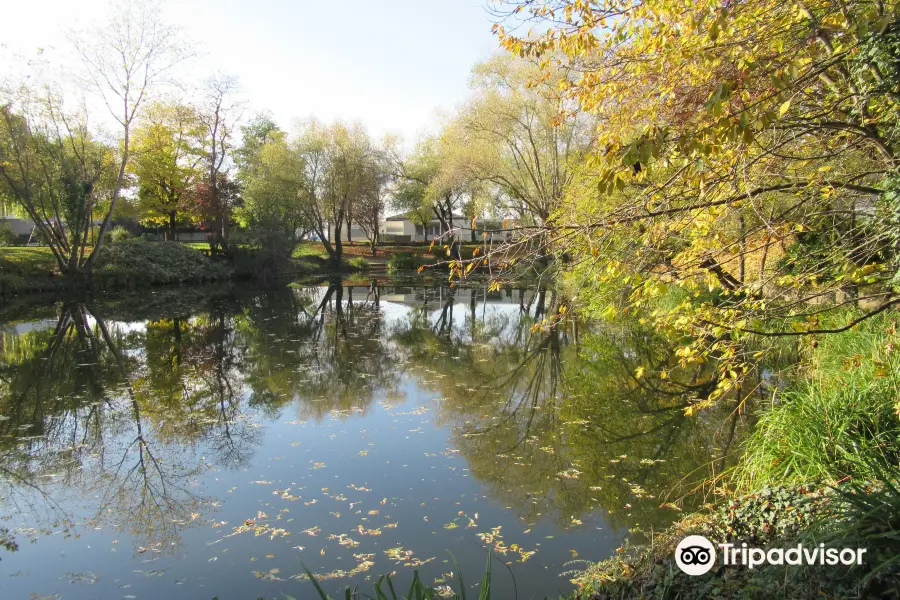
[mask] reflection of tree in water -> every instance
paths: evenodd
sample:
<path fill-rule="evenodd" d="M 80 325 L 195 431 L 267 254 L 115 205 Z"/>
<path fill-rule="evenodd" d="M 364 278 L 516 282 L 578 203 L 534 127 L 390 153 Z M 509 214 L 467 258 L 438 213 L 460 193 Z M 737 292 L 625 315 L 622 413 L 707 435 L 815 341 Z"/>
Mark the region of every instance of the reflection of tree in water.
<path fill-rule="evenodd" d="M 321 418 L 332 411 L 366 411 L 379 391 L 390 387 L 396 376 L 391 354 L 384 344 L 382 333 L 384 322 L 377 288 L 347 287 L 333 283 L 326 288 L 310 288 L 265 296 L 265 300 L 253 304 L 246 313 L 247 322 L 238 325 L 241 343 L 246 345 L 248 357 L 245 363 L 245 376 L 252 389 L 252 402 L 280 406 L 295 399 L 299 401 L 297 409 L 301 418 Z"/>
<path fill-rule="evenodd" d="M 346 287 L 336 284 L 320 288 L 288 288 L 258 293 L 240 300 L 190 303 L 134 318 L 123 308 L 108 322 L 102 309 L 76 302 L 60 304 L 56 324 L 22 333 L 3 332 L 0 365 L 0 503 L 10 510 L 44 515 L 44 523 L 65 522 L 67 508 L 54 503 L 61 498 L 98 498 L 96 525 L 127 528 L 138 545 L 175 550 L 182 528 L 202 522 L 204 499 L 190 490 L 201 472 L 201 455 L 219 469 L 248 466 L 262 435 L 255 416 L 277 417 L 291 403 L 303 419 L 368 410 L 374 400 L 394 394 L 403 371 L 440 395 L 438 419 L 454 427 L 454 443 L 468 459 L 472 471 L 495 496 L 530 520 L 552 515 L 564 522 L 596 505 L 613 510 L 615 524 L 664 522 L 662 494 L 692 472 L 699 478 L 726 467 L 722 451 L 740 437 L 741 429 L 710 412 L 703 419 L 683 417 L 686 399 L 709 392 L 706 372 L 678 368 L 664 342 L 638 331 L 582 332 L 573 320 L 546 332 L 532 327 L 557 309 L 552 291 L 487 293 L 484 289 Z M 401 295 L 411 310 L 398 322 L 386 323 L 384 297 Z"/>
<path fill-rule="evenodd" d="M 152 421 L 147 415 L 157 409 L 134 393 L 131 374 L 139 358 L 131 351 L 137 336 L 109 328 L 104 320 L 82 303 L 63 303 L 54 329 L 29 332 L 18 336 L 4 335 L 0 373 L 0 412 L 5 418 L 0 424 L 0 474 L 3 484 L 0 500 L 15 512 L 18 499 L 27 495 L 46 511 L 44 523 L 69 518 L 59 499 L 78 489 L 78 497 L 101 497 L 94 522 L 126 528 L 136 536 L 136 542 L 170 548 L 178 533 L 173 520 L 189 517 L 201 500 L 186 490 L 186 484 L 198 469 L 182 467 L 180 453 L 160 442 Z"/>
<path fill-rule="evenodd" d="M 53 329 L 37 329 L 17 335 L 9 331 L 3 331 L 0 367 L 0 468 L 0 500 L 14 513 L 38 514 L 47 523 L 59 522 L 65 532 L 70 529 L 70 515 L 56 500 L 54 490 L 58 484 L 73 486 L 81 483 L 84 464 L 103 445 L 108 410 L 114 390 L 122 384 L 115 363 L 92 331 L 87 309 L 82 305 L 66 303 L 60 307 L 59 317 Z"/>
<path fill-rule="evenodd" d="M 660 340 L 636 330 L 584 333 L 573 320 L 549 331 L 531 330 L 546 312 L 555 312 L 553 296 L 522 298 L 513 324 L 487 319 L 463 326 L 450 338 L 425 311 L 415 311 L 393 334 L 409 355 L 411 370 L 422 370 L 421 382 L 441 394 L 440 419 L 454 427 L 454 442 L 468 460 L 471 471 L 505 505 L 514 506 L 527 521 L 554 515 L 563 525 L 595 506 L 610 510 L 612 523 L 623 526 L 663 524 L 673 515 L 658 506 L 689 490 L 691 485 L 728 466 L 725 458 L 741 431 L 729 405 L 703 419 L 683 416 L 687 401 L 708 394 L 715 385 L 703 368 L 681 368 L 668 347 Z M 496 335 L 499 328 L 506 328 L 507 336 Z M 475 309 L 469 318 L 477 321 Z"/>
<path fill-rule="evenodd" d="M 0 359 L 0 503 L 11 511 L 36 515 L 44 511 L 43 523 L 66 522 L 68 510 L 56 501 L 62 498 L 99 498 L 91 524 L 124 528 L 133 535 L 136 545 L 174 551 L 182 528 L 199 522 L 205 499 L 190 491 L 202 469 L 200 456 L 222 469 L 247 466 L 262 434 L 253 417 L 257 411 L 275 418 L 285 405 L 297 399 L 300 413 L 320 417 L 334 410 L 366 409 L 380 390 L 388 389 L 396 377 L 390 351 L 383 344 L 378 288 L 323 288 L 270 290 L 237 303 L 225 301 L 178 308 L 132 326 L 126 309 L 120 321 L 107 322 L 94 307 L 79 302 L 60 305 L 56 325 L 19 334 L 4 331 Z"/>
<path fill-rule="evenodd" d="M 194 318 L 178 317 L 149 322 L 146 327 L 145 339 L 140 342 L 145 357 L 135 381 L 135 393 L 153 408 L 151 418 L 159 421 L 161 439 L 181 444 L 202 445 L 222 466 L 235 468 L 246 466 L 258 441 L 259 432 L 250 421 L 242 406 L 244 385 L 240 366 L 243 359 L 242 348 L 236 345 L 232 315 L 217 308 Z"/>

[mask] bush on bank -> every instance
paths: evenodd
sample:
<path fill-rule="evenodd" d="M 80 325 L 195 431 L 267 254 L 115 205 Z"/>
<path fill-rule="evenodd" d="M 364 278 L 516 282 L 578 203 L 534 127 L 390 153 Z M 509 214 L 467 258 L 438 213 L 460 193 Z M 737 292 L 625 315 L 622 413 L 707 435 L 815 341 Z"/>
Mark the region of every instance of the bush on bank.
<path fill-rule="evenodd" d="M 802 487 L 774 487 L 734 499 L 716 510 L 687 516 L 667 530 L 650 534 L 648 543 L 622 547 L 617 555 L 590 567 L 575 579 L 580 588 L 580 597 L 596 600 L 707 598 L 712 600 L 774 598 L 900 598 L 900 490 L 895 486 L 873 489 L 866 484 L 853 487 L 818 490 Z M 715 545 L 726 543 L 764 549 L 797 547 L 816 548 L 823 542 L 829 548 L 867 548 L 862 565 L 762 565 L 751 569 L 743 565 L 722 565 L 720 550 L 712 571 L 700 576 L 689 576 L 681 571 L 674 560 L 676 545 L 688 535 L 703 535 Z"/>
<path fill-rule="evenodd" d="M 128 240 L 109 244 L 103 248 L 94 265 L 94 281 L 102 287 L 141 287 L 160 284 L 203 282 L 228 279 L 232 274 L 231 267 L 213 260 L 191 248 L 176 242 L 151 242 L 139 240 Z"/>

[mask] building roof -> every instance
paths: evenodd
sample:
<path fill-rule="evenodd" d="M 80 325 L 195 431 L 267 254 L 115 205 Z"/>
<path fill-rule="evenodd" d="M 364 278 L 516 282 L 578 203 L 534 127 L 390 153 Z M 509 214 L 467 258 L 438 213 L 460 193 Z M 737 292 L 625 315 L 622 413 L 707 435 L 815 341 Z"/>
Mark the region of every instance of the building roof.
<path fill-rule="evenodd" d="M 399 221 L 410 220 L 409 217 L 409 212 L 405 213 L 401 213 L 387 217 L 386 217 L 385 221 Z M 458 214 L 454 213 L 452 216 L 453 221 L 465 221 L 469 218 L 459 214 Z M 438 223 L 439 219 L 435 216 L 430 219 L 430 223 Z"/>

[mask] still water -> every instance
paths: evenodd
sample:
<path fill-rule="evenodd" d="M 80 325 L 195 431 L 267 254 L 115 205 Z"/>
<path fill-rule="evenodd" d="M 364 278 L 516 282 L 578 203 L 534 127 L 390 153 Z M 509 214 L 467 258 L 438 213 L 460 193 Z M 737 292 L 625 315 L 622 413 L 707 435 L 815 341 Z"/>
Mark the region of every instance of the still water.
<path fill-rule="evenodd" d="M 415 568 L 429 585 L 457 584 L 451 552 L 474 592 L 492 547 L 494 598 L 541 598 L 571 591 L 571 572 L 613 554 L 632 528 L 661 527 L 703 499 L 688 493 L 696 483 L 726 469 L 746 426 L 731 406 L 693 418 L 684 417 L 684 398 L 712 389 L 701 371 L 680 369 L 667 346 L 647 332 L 621 327 L 589 327 L 570 318 L 548 332 L 535 326 L 557 309 L 552 292 L 401 286 L 375 282 L 256 291 L 220 287 L 159 292 L 85 302 L 34 301 L 0 311 L 0 598 L 217 598 L 241 600 L 312 596 L 301 565 L 306 565 L 332 594 L 357 582 L 366 593 L 379 574 L 395 572 L 398 582 L 408 582 Z"/>

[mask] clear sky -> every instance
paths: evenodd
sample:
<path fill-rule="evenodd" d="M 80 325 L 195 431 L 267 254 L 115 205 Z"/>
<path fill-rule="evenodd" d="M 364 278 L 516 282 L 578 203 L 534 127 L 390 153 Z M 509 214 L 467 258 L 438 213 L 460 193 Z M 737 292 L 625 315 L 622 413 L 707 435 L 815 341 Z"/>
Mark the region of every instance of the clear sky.
<path fill-rule="evenodd" d="M 183 28 L 185 35 L 196 42 L 203 55 L 192 64 L 189 73 L 199 81 L 216 70 L 239 78 L 250 112 L 268 108 L 282 127 L 289 127 L 294 119 L 313 115 L 327 122 L 336 118 L 362 121 L 376 136 L 390 131 L 402 134 L 408 143 L 422 130 L 433 125 L 438 109 L 449 110 L 466 97 L 470 66 L 497 50 L 496 41 L 490 31 L 492 23 L 482 0 L 170 0 L 163 6 L 166 20 Z M 76 24 L 85 26 L 108 9 L 108 0 L 20 0 L 3 7 L 4 22 L 0 26 L 0 39 L 11 51 L 32 54 L 37 47 L 45 48 L 49 59 L 67 50 L 64 33 Z"/>

